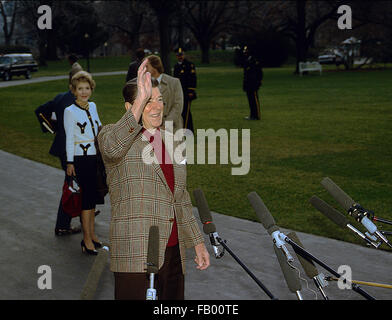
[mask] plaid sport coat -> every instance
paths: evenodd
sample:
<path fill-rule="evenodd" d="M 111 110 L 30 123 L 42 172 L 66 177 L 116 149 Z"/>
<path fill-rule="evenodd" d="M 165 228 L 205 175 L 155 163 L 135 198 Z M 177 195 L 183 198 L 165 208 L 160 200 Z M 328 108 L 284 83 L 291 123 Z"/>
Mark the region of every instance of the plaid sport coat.
<path fill-rule="evenodd" d="M 99 146 L 106 169 L 111 206 L 110 241 L 110 269 L 114 272 L 146 272 L 149 231 L 150 226 L 155 225 L 159 226 L 159 269 L 163 265 L 166 246 L 171 232 L 175 215 L 177 223 L 179 244 L 183 273 L 185 273 L 185 249 L 192 247 L 204 241 L 195 217 L 192 212 L 192 205 L 189 193 L 186 188 L 186 165 L 178 161 L 173 160 L 173 167 L 175 180 L 174 194 L 170 189 L 150 144 L 142 133 L 142 126 L 137 123 L 131 110 L 128 110 L 117 123 L 106 125 L 102 128 L 98 136 Z M 174 141 L 173 136 L 170 132 L 161 129 L 161 135 L 168 151 L 174 150 L 180 142 Z M 157 162 L 146 163 L 145 156 L 153 157 Z M 172 160 L 174 154 L 170 152 Z"/>

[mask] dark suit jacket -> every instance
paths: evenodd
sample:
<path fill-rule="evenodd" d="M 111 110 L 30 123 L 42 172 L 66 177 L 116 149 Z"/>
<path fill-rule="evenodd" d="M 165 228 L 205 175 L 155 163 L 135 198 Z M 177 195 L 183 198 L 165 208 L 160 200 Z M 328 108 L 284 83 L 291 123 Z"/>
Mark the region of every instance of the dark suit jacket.
<path fill-rule="evenodd" d="M 53 100 L 47 102 L 36 109 L 35 113 L 41 125 L 43 132 L 48 132 L 45 127 L 42 126 L 41 121 L 39 117 L 39 113 L 42 113 L 46 119 L 50 119 L 53 111 L 55 114 L 57 119 L 55 127 L 56 132 L 54 140 L 51 147 L 49 151 L 50 154 L 61 158 L 65 156 L 66 153 L 65 148 L 65 133 L 63 119 L 64 113 L 64 109 L 70 105 L 74 103 L 75 99 L 74 95 L 69 91 L 58 94 Z"/>
<path fill-rule="evenodd" d="M 261 63 L 254 57 L 253 56 L 249 56 L 243 63 L 244 72 L 243 85 L 243 90 L 246 91 L 256 91 L 260 88 L 263 77 L 263 72 Z"/>
<path fill-rule="evenodd" d="M 137 75 L 138 69 L 143 60 L 137 60 L 130 63 L 127 74 L 126 78 L 126 82 L 133 79 L 137 77 Z"/>

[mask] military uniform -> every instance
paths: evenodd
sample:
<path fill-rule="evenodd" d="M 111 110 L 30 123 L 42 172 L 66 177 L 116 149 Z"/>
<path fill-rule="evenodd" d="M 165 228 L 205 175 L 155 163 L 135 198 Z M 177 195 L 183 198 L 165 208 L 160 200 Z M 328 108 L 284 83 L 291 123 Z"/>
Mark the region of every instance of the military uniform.
<path fill-rule="evenodd" d="M 260 112 L 260 104 L 258 95 L 258 91 L 261 85 L 263 77 L 262 65 L 256 58 L 250 55 L 245 55 L 242 65 L 244 70 L 243 86 L 243 90 L 246 92 L 249 104 L 250 110 L 250 116 L 246 119 L 256 120 L 260 120 L 261 117 Z"/>
<path fill-rule="evenodd" d="M 183 92 L 184 102 L 182 114 L 184 127 L 194 132 L 192 116 L 190 109 L 191 109 L 191 101 L 197 98 L 196 92 L 197 80 L 195 64 L 184 58 L 182 62 L 177 62 L 174 67 L 173 77 L 180 79 L 181 84 Z M 176 53 L 178 54 L 178 50 Z"/>

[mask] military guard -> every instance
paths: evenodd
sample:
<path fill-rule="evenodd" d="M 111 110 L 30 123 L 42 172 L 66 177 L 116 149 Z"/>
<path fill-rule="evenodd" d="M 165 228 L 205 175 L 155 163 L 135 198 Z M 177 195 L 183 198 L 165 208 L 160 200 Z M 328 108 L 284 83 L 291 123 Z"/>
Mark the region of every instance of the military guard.
<path fill-rule="evenodd" d="M 184 104 L 182 114 L 184 128 L 188 129 L 194 132 L 192 116 L 191 111 L 191 102 L 197 98 L 196 93 L 197 80 L 195 64 L 191 62 L 185 58 L 185 51 L 181 48 L 179 48 L 175 51 L 178 62 L 175 64 L 174 69 L 173 76 L 180 79 L 181 85 L 183 90 Z"/>
<path fill-rule="evenodd" d="M 242 64 L 244 72 L 243 85 L 243 90 L 246 92 L 249 104 L 250 110 L 250 115 L 244 119 L 251 120 L 260 120 L 261 116 L 260 111 L 260 104 L 258 95 L 258 91 L 262 83 L 263 75 L 262 66 L 260 62 L 249 52 L 249 49 L 246 45 L 243 50 L 243 62 Z"/>

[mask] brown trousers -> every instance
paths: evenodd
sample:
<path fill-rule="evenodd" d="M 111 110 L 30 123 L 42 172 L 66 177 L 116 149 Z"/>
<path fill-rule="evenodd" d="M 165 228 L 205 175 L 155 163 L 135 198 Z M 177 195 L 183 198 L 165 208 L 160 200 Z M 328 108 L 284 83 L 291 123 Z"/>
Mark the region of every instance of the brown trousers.
<path fill-rule="evenodd" d="M 158 273 L 154 278 L 154 287 L 156 290 L 158 300 L 184 300 L 184 276 L 182 270 L 181 259 L 178 245 L 171 247 L 167 247 L 165 253 L 164 263 Z M 115 300 L 146 300 L 146 292 L 150 285 L 148 273 L 124 273 L 114 272 L 115 284 Z"/>

